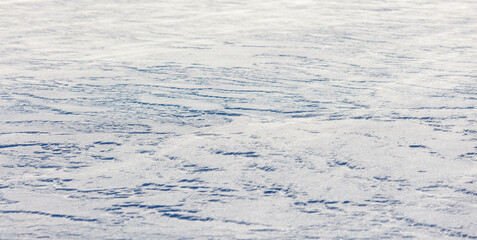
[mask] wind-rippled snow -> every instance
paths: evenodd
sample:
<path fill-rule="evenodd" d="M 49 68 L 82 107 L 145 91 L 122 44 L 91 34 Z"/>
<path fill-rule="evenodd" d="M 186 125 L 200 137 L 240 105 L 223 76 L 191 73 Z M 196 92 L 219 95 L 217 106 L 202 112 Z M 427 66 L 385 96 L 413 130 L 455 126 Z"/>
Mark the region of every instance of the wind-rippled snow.
<path fill-rule="evenodd" d="M 477 167 L 477 3 L 473 1 L 360 1 L 356 0 L 336 1 L 200 1 L 104 0 L 98 1 L 2 0 L 0 8 L 0 239 L 52 238 L 57 239 L 175 239 L 200 238 L 273 239 L 338 238 L 374 239 L 393 238 L 442 239 L 477 239 Z"/>

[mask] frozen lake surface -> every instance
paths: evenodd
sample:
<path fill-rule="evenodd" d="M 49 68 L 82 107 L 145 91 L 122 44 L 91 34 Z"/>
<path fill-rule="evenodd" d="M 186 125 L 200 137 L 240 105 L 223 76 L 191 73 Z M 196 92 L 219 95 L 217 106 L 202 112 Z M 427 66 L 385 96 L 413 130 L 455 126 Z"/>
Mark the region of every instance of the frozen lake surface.
<path fill-rule="evenodd" d="M 2 0 L 0 9 L 0 239 L 186 239 L 190 238 L 245 239 L 366 238 L 477 239 L 477 2 L 472 0 L 437 1 L 332 1 L 212 0 L 208 1 L 98 0 L 63 1 L 49 0 Z"/>

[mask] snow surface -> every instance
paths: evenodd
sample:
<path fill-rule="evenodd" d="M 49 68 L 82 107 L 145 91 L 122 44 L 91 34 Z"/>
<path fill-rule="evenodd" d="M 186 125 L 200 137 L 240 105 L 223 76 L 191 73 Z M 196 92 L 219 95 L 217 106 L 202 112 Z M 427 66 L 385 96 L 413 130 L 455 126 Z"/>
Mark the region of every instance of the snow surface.
<path fill-rule="evenodd" d="M 472 0 L 399 1 L 369 0 L 316 1 L 252 0 L 157 1 L 149 0 L 1 0 L 0 9 L 0 239 L 185 239 L 189 238 L 248 239 L 363 238 L 477 239 L 477 2 Z"/>

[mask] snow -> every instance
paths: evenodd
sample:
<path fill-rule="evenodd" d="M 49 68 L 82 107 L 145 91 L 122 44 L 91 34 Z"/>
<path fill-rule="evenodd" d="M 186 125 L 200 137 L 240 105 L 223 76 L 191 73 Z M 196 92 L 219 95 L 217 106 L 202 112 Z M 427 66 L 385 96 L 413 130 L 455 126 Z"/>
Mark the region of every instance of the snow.
<path fill-rule="evenodd" d="M 57 239 L 277 239 L 373 239 L 396 238 L 439 239 L 477 239 L 477 178 L 477 3 L 473 1 L 315 1 L 221 1 L 83 0 L 77 1 L 30 0 L 5 0 L 0 6 L 0 239 L 52 238 Z"/>

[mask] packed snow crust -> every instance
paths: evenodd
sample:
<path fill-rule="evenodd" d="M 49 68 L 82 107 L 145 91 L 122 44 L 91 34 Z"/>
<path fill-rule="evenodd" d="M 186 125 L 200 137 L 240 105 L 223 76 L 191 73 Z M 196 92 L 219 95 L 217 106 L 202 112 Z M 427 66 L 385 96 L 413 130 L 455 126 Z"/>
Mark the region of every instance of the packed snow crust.
<path fill-rule="evenodd" d="M 392 1 L 222 0 L 193 1 L 189 0 L 88 0 L 68 1 L 46 0 L 2 0 L 0 6 L 0 239 L 308 239 L 383 239 L 387 238 L 444 239 L 477 239 L 477 1 Z"/>

